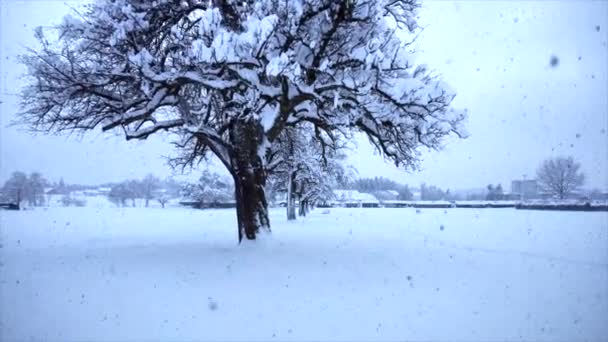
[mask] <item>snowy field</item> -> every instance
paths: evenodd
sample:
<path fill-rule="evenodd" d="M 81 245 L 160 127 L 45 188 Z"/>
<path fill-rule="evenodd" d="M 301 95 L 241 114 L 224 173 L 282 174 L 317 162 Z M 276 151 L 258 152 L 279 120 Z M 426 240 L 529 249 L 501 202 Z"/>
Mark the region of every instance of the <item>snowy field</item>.
<path fill-rule="evenodd" d="M 520 340 L 553 341 L 608 340 L 608 213 L 517 211 L 513 209 L 416 209 L 331 209 L 327 215 L 319 208 L 302 221 L 286 222 L 283 208 L 271 211 L 273 234 L 255 243 L 237 246 L 234 210 L 193 210 L 178 208 L 116 208 L 109 206 L 91 206 L 84 208 L 52 208 L 18 212 L 0 211 L 0 340 L 274 340 Z"/>

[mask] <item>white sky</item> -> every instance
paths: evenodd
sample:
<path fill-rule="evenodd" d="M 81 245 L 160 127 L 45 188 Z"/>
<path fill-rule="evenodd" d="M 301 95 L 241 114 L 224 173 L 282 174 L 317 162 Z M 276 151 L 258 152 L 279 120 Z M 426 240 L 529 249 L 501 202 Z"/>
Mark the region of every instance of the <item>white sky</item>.
<path fill-rule="evenodd" d="M 444 80 L 459 93 L 453 105 L 469 109 L 468 131 L 472 134 L 467 140 L 450 139 L 442 151 L 425 153 L 421 172 L 406 173 L 383 161 L 363 139 L 349 159 L 362 176 L 385 176 L 414 186 L 422 182 L 453 188 L 483 187 L 489 183 L 502 183 L 508 190 L 511 180 L 525 175 L 532 179 L 537 166 L 544 158 L 557 155 L 571 155 L 581 162 L 587 177 L 586 187 L 608 187 L 608 1 L 470 1 L 452 2 L 424 0 L 420 22 L 426 27 L 419 40 L 421 49 L 419 60 L 443 75 Z M 63 177 L 66 182 L 95 183 L 141 177 L 150 172 L 163 176 L 171 174 L 162 157 L 171 154 L 171 146 L 159 136 L 144 142 L 125 142 L 122 138 L 94 132 L 82 138 L 63 136 L 31 136 L 23 128 L 7 126 L 18 109 L 17 98 L 23 67 L 16 62 L 16 57 L 27 46 L 34 46 L 33 30 L 36 26 L 57 23 L 69 9 L 63 1 L 30 1 L 0 0 L 0 72 L 1 78 L 0 103 L 0 180 L 4 181 L 13 170 L 41 170 L 51 181 Z M 559 65 L 551 69 L 549 62 L 552 55 L 559 57 Z"/>

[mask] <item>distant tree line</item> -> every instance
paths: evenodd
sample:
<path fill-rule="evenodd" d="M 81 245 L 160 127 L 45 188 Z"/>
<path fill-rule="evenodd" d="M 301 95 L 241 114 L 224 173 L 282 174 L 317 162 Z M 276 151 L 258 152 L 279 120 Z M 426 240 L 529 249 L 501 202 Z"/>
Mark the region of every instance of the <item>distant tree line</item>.
<path fill-rule="evenodd" d="M 397 199 L 400 200 L 413 200 L 413 194 L 408 185 L 399 183 L 390 179 L 383 177 L 374 177 L 372 178 L 361 178 L 354 180 L 350 185 L 349 183 L 349 188 L 361 192 L 374 194 L 383 191 L 397 191 L 398 194 Z"/>
<path fill-rule="evenodd" d="M 438 187 L 433 185 L 427 185 L 423 182 L 420 186 L 420 199 L 428 201 L 451 200 L 455 200 L 454 199 L 449 189 L 446 189 L 445 191 Z"/>
<path fill-rule="evenodd" d="M 143 199 L 145 207 L 148 207 L 151 201 L 155 200 L 164 208 L 170 198 L 178 197 L 183 186 L 178 182 L 170 178 L 162 180 L 151 174 L 149 174 L 142 179 L 132 179 L 117 183 L 104 184 L 105 187 L 109 187 L 108 199 L 118 206 L 136 206 L 136 199 Z"/>
<path fill-rule="evenodd" d="M 54 182 L 48 185 L 52 188 L 51 192 L 55 195 L 68 195 L 73 192 L 89 190 L 95 189 L 99 186 L 93 185 L 71 184 L 66 184 L 62 178 L 60 178 L 59 182 Z"/>

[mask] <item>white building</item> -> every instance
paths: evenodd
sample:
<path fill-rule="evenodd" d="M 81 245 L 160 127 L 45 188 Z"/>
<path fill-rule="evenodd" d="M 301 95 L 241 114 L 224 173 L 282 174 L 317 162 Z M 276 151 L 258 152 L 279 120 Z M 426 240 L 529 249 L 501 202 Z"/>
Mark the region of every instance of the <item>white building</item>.
<path fill-rule="evenodd" d="M 367 193 L 362 193 L 356 190 L 334 190 L 334 205 L 338 206 L 347 207 L 380 207 L 380 201 L 376 197 L 371 194 Z"/>

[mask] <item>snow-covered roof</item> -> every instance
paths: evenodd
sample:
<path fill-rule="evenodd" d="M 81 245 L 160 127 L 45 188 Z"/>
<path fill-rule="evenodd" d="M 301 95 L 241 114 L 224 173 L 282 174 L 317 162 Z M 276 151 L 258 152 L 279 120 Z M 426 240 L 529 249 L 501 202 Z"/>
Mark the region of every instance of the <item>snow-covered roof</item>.
<path fill-rule="evenodd" d="M 452 204 L 452 202 L 444 200 L 434 200 L 436 201 L 430 200 L 418 200 L 416 201 L 408 201 L 409 203 L 423 205 L 448 205 Z"/>
<path fill-rule="evenodd" d="M 370 194 L 366 193 L 362 193 L 356 190 L 334 190 L 334 194 L 337 201 L 351 201 L 364 202 L 379 203 L 378 199 L 374 196 Z"/>
<path fill-rule="evenodd" d="M 460 200 L 455 202 L 458 205 L 484 205 L 497 204 L 510 205 L 514 205 L 520 202 L 521 201 L 505 200 Z"/>

